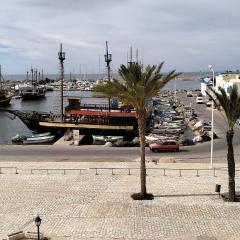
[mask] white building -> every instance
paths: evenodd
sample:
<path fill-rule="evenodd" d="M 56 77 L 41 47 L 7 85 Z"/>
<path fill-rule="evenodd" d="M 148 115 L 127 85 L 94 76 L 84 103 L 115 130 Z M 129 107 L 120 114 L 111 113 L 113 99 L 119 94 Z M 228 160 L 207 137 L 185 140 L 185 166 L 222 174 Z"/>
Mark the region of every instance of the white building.
<path fill-rule="evenodd" d="M 227 73 L 225 74 L 221 74 L 217 76 L 216 77 L 216 84 L 215 88 L 218 92 L 219 87 L 223 88 L 229 97 L 229 95 L 230 93 L 234 83 L 235 84 L 239 87 L 238 88 L 240 94 L 240 73 Z"/>
<path fill-rule="evenodd" d="M 235 73 L 229 72 L 231 73 L 227 73 L 219 74 L 219 75 L 215 77 L 215 88 L 219 93 L 219 87 L 223 88 L 229 97 L 229 95 L 233 86 L 233 84 L 236 84 L 238 87 L 239 93 L 240 95 L 240 73 Z M 203 78 L 205 79 L 201 79 L 201 92 L 203 96 L 207 96 L 206 91 L 207 93 L 208 91 L 211 96 L 210 91 L 209 92 L 207 86 L 212 85 L 212 79 L 208 78 Z"/>
<path fill-rule="evenodd" d="M 202 96 L 206 96 L 207 94 L 206 95 L 207 90 L 207 86 L 212 85 L 212 79 L 209 77 L 205 77 L 207 78 L 202 78 L 200 79 L 201 85 L 201 92 Z"/>

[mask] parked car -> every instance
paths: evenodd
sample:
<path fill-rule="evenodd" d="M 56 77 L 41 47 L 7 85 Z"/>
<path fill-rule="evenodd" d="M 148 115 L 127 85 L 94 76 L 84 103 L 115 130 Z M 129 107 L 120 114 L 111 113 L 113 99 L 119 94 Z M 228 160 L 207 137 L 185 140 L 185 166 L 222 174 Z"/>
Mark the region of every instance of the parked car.
<path fill-rule="evenodd" d="M 240 118 L 238 118 L 236 122 L 237 125 L 240 125 Z"/>
<path fill-rule="evenodd" d="M 212 101 L 208 101 L 207 103 L 206 101 L 206 106 L 209 107 L 213 106 L 212 105 Z"/>
<path fill-rule="evenodd" d="M 211 131 L 212 127 L 210 122 L 204 122 L 203 125 L 203 130 L 210 131 Z"/>
<path fill-rule="evenodd" d="M 193 95 L 192 96 L 192 91 L 188 91 L 187 93 L 187 97 L 192 97 Z"/>
<path fill-rule="evenodd" d="M 158 143 L 153 143 L 149 144 L 149 146 L 150 150 L 154 152 L 165 151 L 179 151 L 179 143 L 175 141 L 164 141 L 166 142 Z"/>
<path fill-rule="evenodd" d="M 204 103 L 203 98 L 204 97 L 198 96 L 196 99 L 196 103 L 201 104 L 203 104 Z"/>

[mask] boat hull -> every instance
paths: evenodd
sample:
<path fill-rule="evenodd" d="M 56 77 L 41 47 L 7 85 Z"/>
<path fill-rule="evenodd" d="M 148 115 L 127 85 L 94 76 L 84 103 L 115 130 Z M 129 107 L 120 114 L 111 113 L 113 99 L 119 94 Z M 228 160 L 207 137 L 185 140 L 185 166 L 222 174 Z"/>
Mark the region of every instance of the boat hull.
<path fill-rule="evenodd" d="M 3 109 L 13 114 L 19 118 L 29 129 L 38 133 L 49 132 L 57 136 L 62 136 L 67 129 L 78 129 L 81 134 L 88 135 L 100 135 L 123 136 L 131 136 L 133 137 L 138 136 L 138 132 L 137 123 L 136 119 L 132 118 L 133 122 L 130 122 L 128 118 L 123 122 L 119 123 L 115 122 L 114 124 L 101 123 L 83 122 L 79 123 L 75 121 L 71 121 L 67 120 L 65 121 L 55 120 L 51 120 L 51 113 L 40 113 L 32 111 L 31 112 L 15 110 Z"/>
<path fill-rule="evenodd" d="M 13 97 L 6 97 L 5 99 L 1 99 L 0 102 L 0 107 L 4 107 L 9 105 L 12 98 Z"/>

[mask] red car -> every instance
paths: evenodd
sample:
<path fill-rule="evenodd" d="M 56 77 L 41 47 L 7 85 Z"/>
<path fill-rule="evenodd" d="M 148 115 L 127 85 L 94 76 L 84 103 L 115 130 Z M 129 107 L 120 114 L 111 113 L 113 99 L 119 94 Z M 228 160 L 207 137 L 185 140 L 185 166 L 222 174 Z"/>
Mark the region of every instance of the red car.
<path fill-rule="evenodd" d="M 175 152 L 179 151 L 179 143 L 175 141 L 164 141 L 166 142 L 159 143 L 155 143 L 149 144 L 149 146 L 150 150 L 154 152 L 165 151 L 175 151 Z"/>

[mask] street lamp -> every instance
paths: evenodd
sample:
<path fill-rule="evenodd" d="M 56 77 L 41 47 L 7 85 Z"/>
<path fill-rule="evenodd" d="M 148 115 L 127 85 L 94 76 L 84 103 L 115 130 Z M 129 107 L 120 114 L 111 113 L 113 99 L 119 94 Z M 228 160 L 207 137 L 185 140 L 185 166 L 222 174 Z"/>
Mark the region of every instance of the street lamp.
<path fill-rule="evenodd" d="M 37 230 L 38 240 L 40 240 L 40 235 L 39 228 L 41 224 L 41 220 L 42 220 L 38 215 L 35 219 L 35 225 L 37 226 Z"/>
<path fill-rule="evenodd" d="M 211 112 L 212 110 L 211 123 L 212 126 L 211 131 L 212 129 L 211 134 L 211 148 L 210 163 L 210 168 L 213 168 L 213 145 L 214 129 L 214 119 L 213 108 L 214 104 L 213 97 L 212 95 L 212 101 L 211 103 L 212 107 Z M 215 86 L 215 79 L 214 81 L 215 75 L 214 70 L 211 64 L 210 66 L 209 64 L 208 68 L 212 71 L 212 75 L 213 81 L 212 79 L 213 85 L 214 88 Z"/>

